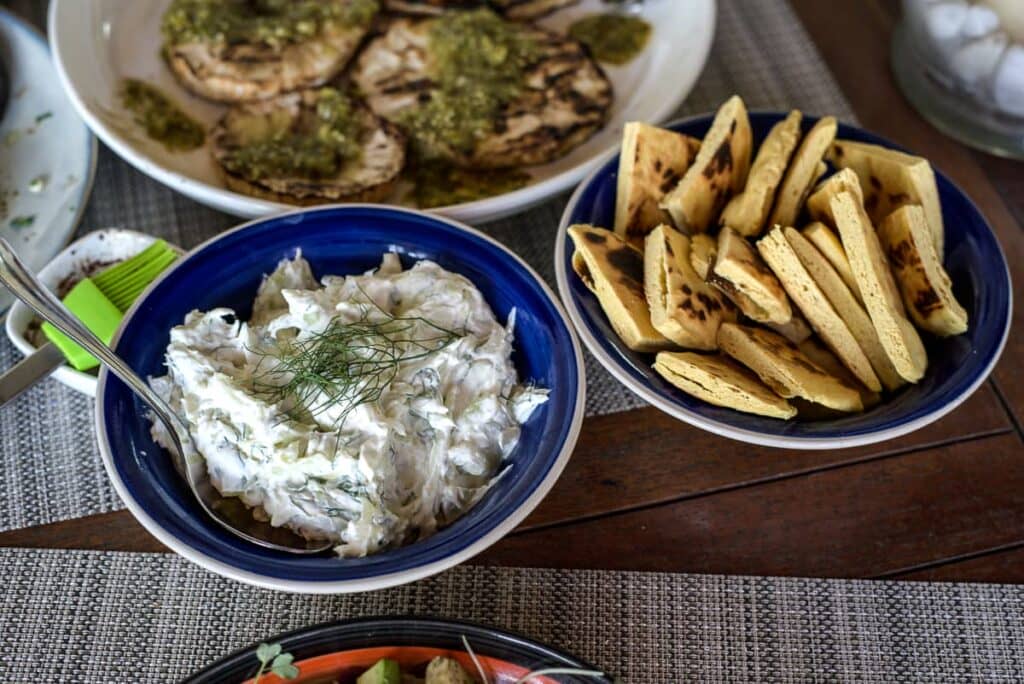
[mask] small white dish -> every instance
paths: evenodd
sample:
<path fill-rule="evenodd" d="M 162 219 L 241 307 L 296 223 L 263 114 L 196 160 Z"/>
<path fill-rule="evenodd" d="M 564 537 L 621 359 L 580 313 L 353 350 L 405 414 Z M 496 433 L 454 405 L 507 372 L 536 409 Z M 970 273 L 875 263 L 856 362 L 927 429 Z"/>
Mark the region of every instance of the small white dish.
<path fill-rule="evenodd" d="M 202 123 L 212 127 L 223 111 L 223 107 L 190 94 L 178 84 L 160 57 L 160 19 L 170 0 L 52 0 L 49 15 L 49 35 L 60 80 L 89 127 L 121 157 L 147 175 L 197 201 L 230 214 L 251 219 L 297 208 L 228 191 L 205 148 L 185 153 L 172 153 L 148 138 L 131 122 L 116 94 L 121 78 L 134 77 L 153 83 Z M 623 123 L 632 120 L 659 122 L 671 116 L 692 89 L 705 64 L 715 30 L 716 0 L 664 0 L 645 3 L 639 12 L 655 28 L 644 52 L 626 66 L 603 65 L 617 95 L 607 125 L 585 143 L 554 163 L 529 169 L 533 181 L 524 188 L 489 198 L 431 210 L 454 219 L 471 223 L 492 220 L 519 212 L 577 184 L 606 151 L 618 145 Z M 584 0 L 576 6 L 551 15 L 539 23 L 561 31 L 582 15 L 609 10 L 601 0 Z"/>
<path fill-rule="evenodd" d="M 158 239 L 153 236 L 123 229 L 106 229 L 87 234 L 64 249 L 38 272 L 40 280 L 55 293 L 63 294 L 61 285 L 76 282 L 92 270 L 91 265 L 106 264 L 124 260 L 137 254 Z M 5 327 L 7 336 L 19 351 L 26 356 L 34 352 L 37 348 L 30 339 L 30 327 L 36 315 L 20 301 L 13 304 L 6 318 Z M 89 396 L 96 396 L 97 374 L 79 371 L 64 364 L 51 375 L 64 385 Z"/>
<path fill-rule="evenodd" d="M 8 11 L 0 9 L 0 57 L 7 69 L 10 80 L 8 107 L 0 123 L 0 236 L 8 241 L 31 270 L 38 271 L 56 254 L 72 235 L 82 215 L 93 180 L 96 156 L 96 141 L 77 113 L 62 88 L 43 35 Z M 0 311 L 6 309 L 14 299 L 0 287 Z"/>

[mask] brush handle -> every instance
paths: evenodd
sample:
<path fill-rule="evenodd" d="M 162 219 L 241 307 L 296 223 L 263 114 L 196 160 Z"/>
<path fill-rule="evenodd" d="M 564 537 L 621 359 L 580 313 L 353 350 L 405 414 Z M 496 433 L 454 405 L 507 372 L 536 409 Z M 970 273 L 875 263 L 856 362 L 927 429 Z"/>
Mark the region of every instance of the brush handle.
<path fill-rule="evenodd" d="M 91 331 L 52 293 L 26 268 L 6 240 L 0 239 L 0 282 L 37 314 L 98 359 L 133 390 L 153 411 L 161 421 L 173 432 L 172 426 L 180 425 L 180 421 L 163 399 L 118 356 Z"/>

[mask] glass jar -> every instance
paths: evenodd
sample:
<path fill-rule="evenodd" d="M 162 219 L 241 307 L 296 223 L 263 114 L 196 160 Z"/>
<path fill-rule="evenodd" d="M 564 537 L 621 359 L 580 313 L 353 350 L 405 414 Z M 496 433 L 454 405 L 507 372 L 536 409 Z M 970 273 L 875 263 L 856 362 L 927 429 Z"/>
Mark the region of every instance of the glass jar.
<path fill-rule="evenodd" d="M 891 57 L 894 74 L 901 89 L 923 116 L 945 133 L 975 147 L 1000 155 L 1024 158 L 1024 0 L 903 0 L 903 20 L 894 32 Z"/>

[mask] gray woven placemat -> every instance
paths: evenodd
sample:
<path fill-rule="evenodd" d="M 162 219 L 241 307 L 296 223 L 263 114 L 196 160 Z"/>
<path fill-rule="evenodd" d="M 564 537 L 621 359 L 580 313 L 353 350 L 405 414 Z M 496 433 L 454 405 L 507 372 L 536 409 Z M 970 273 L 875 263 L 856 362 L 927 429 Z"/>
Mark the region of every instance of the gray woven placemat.
<path fill-rule="evenodd" d="M 631 682 L 863 681 L 1018 681 L 1024 671 L 1024 586 L 796 579 L 474 567 L 466 565 L 413 585 L 362 595 L 319 596 L 291 595 L 256 589 L 217 577 L 172 555 L 5 549 L 0 551 L 0 570 L 6 587 L 0 600 L 0 676 L 6 681 L 159 682 L 175 680 L 240 647 L 284 631 L 344 618 L 377 615 L 418 614 L 476 621 L 512 630 L 567 650 Z"/>
<path fill-rule="evenodd" d="M 92 403 L 52 380 L 43 382 L 0 413 L 0 530 L 36 525 L 113 510 L 122 506 L 104 478 L 92 432 Z M 679 115 L 711 111 L 732 93 L 741 93 L 750 108 L 783 109 L 796 106 L 809 113 L 830 113 L 851 121 L 852 110 L 786 0 L 720 0 L 716 39 L 705 71 Z M 80 233 L 104 227 L 118 226 L 157 234 L 185 247 L 193 246 L 234 224 L 238 220 L 191 201 L 141 174 L 101 145 L 96 181 Z M 564 195 L 517 216 L 480 227 L 518 252 L 553 286 L 553 251 L 556 228 L 568 195 Z M 642 406 L 643 402 L 618 383 L 587 354 L 587 415 L 609 414 Z M 0 370 L 9 367 L 20 357 L 4 336 L 0 341 Z M 43 4 L 18 5 L 35 9 L 38 19 Z"/>

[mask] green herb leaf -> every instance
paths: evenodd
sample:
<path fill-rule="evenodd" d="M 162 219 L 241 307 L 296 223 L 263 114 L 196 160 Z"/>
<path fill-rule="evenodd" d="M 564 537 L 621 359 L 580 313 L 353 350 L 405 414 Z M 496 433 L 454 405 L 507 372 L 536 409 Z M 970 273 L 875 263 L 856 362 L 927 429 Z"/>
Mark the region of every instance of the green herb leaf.
<path fill-rule="evenodd" d="M 299 674 L 299 669 L 294 665 L 288 664 L 277 667 L 272 667 L 271 672 L 284 679 L 290 680 L 296 678 Z"/>
<path fill-rule="evenodd" d="M 281 645 L 276 643 L 274 644 L 261 643 L 258 647 L 256 653 L 257 657 L 261 663 L 266 664 L 270 662 L 280 654 L 282 650 Z"/>
<path fill-rule="evenodd" d="M 292 654 L 288 653 L 282 653 L 275 657 L 272 663 L 272 668 L 276 668 L 285 666 L 289 665 L 293 662 L 294 658 Z"/>
<path fill-rule="evenodd" d="M 18 229 L 32 226 L 35 220 L 35 215 L 24 215 L 12 218 L 9 223 L 12 228 Z"/>
<path fill-rule="evenodd" d="M 36 116 L 35 119 L 35 123 L 38 124 L 53 116 L 53 114 L 51 111 L 47 111 Z"/>

